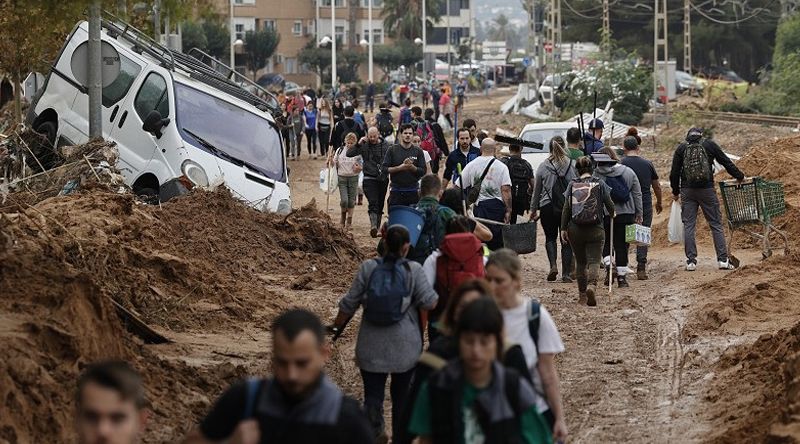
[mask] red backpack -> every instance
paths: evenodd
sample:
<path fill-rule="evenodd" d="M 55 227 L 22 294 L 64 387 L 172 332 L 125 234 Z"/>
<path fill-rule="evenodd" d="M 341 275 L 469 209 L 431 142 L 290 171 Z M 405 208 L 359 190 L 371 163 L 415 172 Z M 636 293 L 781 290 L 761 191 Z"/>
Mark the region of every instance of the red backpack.
<path fill-rule="evenodd" d="M 431 315 L 435 318 L 443 312 L 450 295 L 460 284 L 469 279 L 483 277 L 485 274 L 483 248 L 481 241 L 472 233 L 457 233 L 446 235 L 440 245 L 441 256 L 437 260 L 435 289 L 440 297 L 436 307 Z"/>
<path fill-rule="evenodd" d="M 426 122 L 415 122 L 416 131 L 420 138 L 420 148 L 427 152 L 431 156 L 431 160 L 434 161 L 438 158 L 438 148 L 435 141 L 434 134 L 429 122 L 425 121 Z"/>

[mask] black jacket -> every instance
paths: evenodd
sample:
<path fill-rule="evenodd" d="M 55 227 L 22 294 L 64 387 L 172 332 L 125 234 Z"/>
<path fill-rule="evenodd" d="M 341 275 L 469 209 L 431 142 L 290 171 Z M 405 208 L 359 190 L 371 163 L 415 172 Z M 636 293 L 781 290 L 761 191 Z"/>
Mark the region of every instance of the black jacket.
<path fill-rule="evenodd" d="M 434 134 L 434 138 L 437 146 L 441 152 L 444 157 L 448 156 L 450 151 L 442 128 L 434 119 L 427 119 L 427 121 L 430 125 Z"/>
<path fill-rule="evenodd" d="M 413 164 L 417 167 L 415 172 L 404 171 L 390 175 L 391 181 L 391 185 L 393 189 L 418 189 L 418 181 L 425 175 L 427 168 L 423 152 L 421 148 L 413 146 L 407 149 L 398 143 L 389 148 L 382 162 L 382 171 L 388 174 L 388 169 L 402 164 L 406 158 L 413 158 Z"/>
<path fill-rule="evenodd" d="M 673 159 L 670 176 L 670 182 L 673 195 L 680 195 L 680 188 L 713 188 L 715 184 L 713 178 L 713 166 L 715 160 L 721 164 L 731 176 L 737 179 L 742 180 L 745 176 L 722 150 L 713 140 L 707 139 L 703 140 L 701 144 L 707 153 L 712 170 L 712 180 L 701 183 L 685 183 L 682 177 L 684 154 L 688 144 L 697 142 L 700 138 L 695 138 L 682 143 L 676 148 Z"/>
<path fill-rule="evenodd" d="M 372 144 L 367 140 L 355 145 L 346 152 L 346 157 L 355 157 L 361 155 L 363 159 L 363 170 L 365 178 L 379 178 L 382 180 L 387 180 L 387 176 L 381 174 L 382 171 L 381 166 L 384 158 L 390 147 L 382 137 L 377 144 Z"/>
<path fill-rule="evenodd" d="M 330 139 L 330 144 L 334 149 L 344 145 L 344 139 L 347 134 L 351 132 L 355 133 L 358 141 L 366 135 L 364 128 L 356 121 L 352 118 L 345 118 L 336 124 Z"/>

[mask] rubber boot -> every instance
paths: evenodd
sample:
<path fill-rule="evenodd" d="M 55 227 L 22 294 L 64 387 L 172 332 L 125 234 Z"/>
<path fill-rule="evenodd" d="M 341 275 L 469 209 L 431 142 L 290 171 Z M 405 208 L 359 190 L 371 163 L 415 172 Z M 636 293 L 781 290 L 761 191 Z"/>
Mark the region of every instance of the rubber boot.
<path fill-rule="evenodd" d="M 378 408 L 367 406 L 365 406 L 368 421 L 373 431 L 375 438 L 375 442 L 384 444 L 388 443 L 388 437 L 385 430 L 384 418 L 382 412 Z"/>
<path fill-rule="evenodd" d="M 557 249 L 558 247 L 556 242 L 546 242 L 545 247 L 548 259 L 550 266 L 550 270 L 547 276 L 547 281 L 555 281 L 558 275 L 557 260 Z"/>
<path fill-rule="evenodd" d="M 618 287 L 621 288 L 628 288 L 629 286 L 625 275 L 618 275 L 617 277 Z"/>
<path fill-rule="evenodd" d="M 347 215 L 346 209 L 341 212 L 340 221 L 340 226 L 343 230 L 345 228 Z"/>
<path fill-rule="evenodd" d="M 588 300 L 587 292 L 588 284 L 588 280 L 585 278 L 578 278 L 579 299 L 578 301 L 579 305 L 583 305 L 587 304 Z"/>
<path fill-rule="evenodd" d="M 586 291 L 587 301 L 587 305 L 591 307 L 597 306 L 596 293 L 596 289 L 597 281 L 589 281 Z"/>
<path fill-rule="evenodd" d="M 640 280 L 648 280 L 649 277 L 648 277 L 646 269 L 646 264 L 644 263 L 639 263 L 637 269 L 637 279 Z"/>
<path fill-rule="evenodd" d="M 347 212 L 346 223 L 346 227 L 345 225 L 346 230 L 351 231 L 352 227 L 352 222 L 354 213 L 354 209 L 348 209 Z"/>
<path fill-rule="evenodd" d="M 564 250 L 562 247 L 562 259 L 561 257 L 562 263 L 562 283 L 572 283 L 573 279 L 570 275 L 570 271 L 572 268 L 572 263 L 573 261 L 572 254 L 568 255 L 564 254 Z"/>
<path fill-rule="evenodd" d="M 361 206 L 362 204 L 363 206 L 363 194 L 358 194 L 357 201 L 357 205 Z"/>
<path fill-rule="evenodd" d="M 377 238 L 379 221 L 379 215 L 374 213 L 369 213 L 370 225 L 371 226 L 370 231 L 370 236 L 373 238 Z"/>

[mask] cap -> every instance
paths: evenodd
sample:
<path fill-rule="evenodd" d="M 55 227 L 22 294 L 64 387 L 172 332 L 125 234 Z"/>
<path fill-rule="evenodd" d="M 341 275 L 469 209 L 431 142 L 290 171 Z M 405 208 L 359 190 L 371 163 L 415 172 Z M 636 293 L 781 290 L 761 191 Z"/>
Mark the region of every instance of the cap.
<path fill-rule="evenodd" d="M 686 136 L 686 140 L 697 139 L 701 138 L 703 134 L 703 132 L 702 128 L 694 127 L 688 131 Z"/>
<path fill-rule="evenodd" d="M 590 129 L 603 129 L 604 125 L 602 120 L 598 118 L 597 118 L 590 121 L 588 127 Z"/>

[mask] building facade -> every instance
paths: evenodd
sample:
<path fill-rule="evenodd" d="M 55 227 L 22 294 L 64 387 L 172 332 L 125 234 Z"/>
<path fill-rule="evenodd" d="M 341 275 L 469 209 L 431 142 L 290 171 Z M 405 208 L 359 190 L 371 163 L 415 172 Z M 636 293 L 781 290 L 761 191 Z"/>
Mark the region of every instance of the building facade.
<path fill-rule="evenodd" d="M 442 0 L 440 4 L 440 20 L 432 27 L 428 29 L 426 37 L 426 54 L 432 54 L 437 58 L 444 61 L 448 61 L 448 51 L 453 64 L 457 58 L 459 45 L 468 43 L 470 37 L 475 36 L 475 19 L 471 6 L 472 0 Z M 448 46 L 448 25 L 450 30 L 450 37 Z"/>

